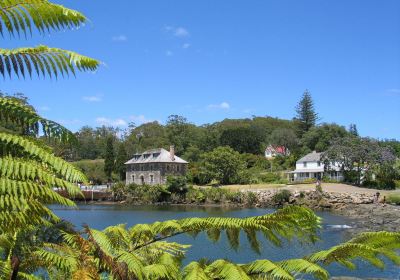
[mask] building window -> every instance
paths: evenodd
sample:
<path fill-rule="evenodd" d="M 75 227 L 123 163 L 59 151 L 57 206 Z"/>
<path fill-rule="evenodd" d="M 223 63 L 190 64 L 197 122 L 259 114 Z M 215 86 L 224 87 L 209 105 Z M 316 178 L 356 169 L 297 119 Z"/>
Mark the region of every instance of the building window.
<path fill-rule="evenodd" d="M 144 185 L 145 183 L 144 176 L 142 175 L 140 176 L 141 184 Z"/>
<path fill-rule="evenodd" d="M 180 171 L 180 167 L 181 166 L 177 165 L 177 171 Z"/>
<path fill-rule="evenodd" d="M 132 182 L 135 182 L 135 175 L 132 175 Z"/>
<path fill-rule="evenodd" d="M 322 166 L 321 165 L 321 162 L 319 160 L 317 163 L 318 167 Z"/>
<path fill-rule="evenodd" d="M 307 167 L 307 162 L 303 162 L 303 167 Z"/>
<path fill-rule="evenodd" d="M 167 171 L 170 171 L 170 167 L 171 166 L 167 165 Z"/>
<path fill-rule="evenodd" d="M 150 183 L 154 183 L 154 175 L 150 175 Z"/>

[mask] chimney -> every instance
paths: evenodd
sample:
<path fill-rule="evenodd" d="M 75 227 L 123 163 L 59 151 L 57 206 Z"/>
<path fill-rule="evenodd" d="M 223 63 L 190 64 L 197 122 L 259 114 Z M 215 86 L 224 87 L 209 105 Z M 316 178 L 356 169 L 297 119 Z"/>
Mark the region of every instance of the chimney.
<path fill-rule="evenodd" d="M 175 161 L 175 149 L 174 145 L 171 145 L 170 148 L 170 157 L 172 161 Z"/>

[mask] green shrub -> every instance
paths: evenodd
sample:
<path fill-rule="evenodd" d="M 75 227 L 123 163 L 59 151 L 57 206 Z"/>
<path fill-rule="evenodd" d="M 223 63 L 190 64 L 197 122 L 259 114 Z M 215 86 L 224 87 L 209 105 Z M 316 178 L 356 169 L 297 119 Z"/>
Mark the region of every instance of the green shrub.
<path fill-rule="evenodd" d="M 316 183 L 316 178 L 310 178 L 306 179 L 303 181 L 301 182 L 304 184 L 311 184 Z"/>
<path fill-rule="evenodd" d="M 141 185 L 131 184 L 126 186 L 124 190 L 123 190 L 126 201 L 130 202 L 145 203 L 149 203 L 164 202 L 169 200 L 170 194 L 164 186 L 160 185 Z"/>
<path fill-rule="evenodd" d="M 272 200 L 275 204 L 279 204 L 280 205 L 282 204 L 290 201 L 291 193 L 289 190 L 280 190 L 273 195 Z"/>
<path fill-rule="evenodd" d="M 230 202 L 237 203 L 243 203 L 245 199 L 245 194 L 239 191 L 227 191 L 225 194 L 225 199 Z"/>
<path fill-rule="evenodd" d="M 206 197 L 203 191 L 196 188 L 190 187 L 189 186 L 188 191 L 185 195 L 185 199 L 187 203 L 204 203 L 206 199 Z"/>
<path fill-rule="evenodd" d="M 187 180 L 184 176 L 168 176 L 166 186 L 167 184 L 167 190 L 171 193 L 176 194 L 183 195 L 188 191 Z"/>
<path fill-rule="evenodd" d="M 212 187 L 214 188 L 210 188 L 204 189 L 204 193 L 206 197 L 206 200 L 210 202 L 219 203 L 225 201 L 228 190 L 216 187 Z"/>
<path fill-rule="evenodd" d="M 106 184 L 108 180 L 106 175 L 104 171 L 104 160 L 102 159 L 98 159 L 96 160 L 82 160 L 75 162 L 71 163 L 75 166 L 81 170 L 93 184 Z M 119 177 L 114 174 L 113 173 L 113 179 L 118 181 Z"/>
<path fill-rule="evenodd" d="M 279 174 L 277 173 L 271 172 L 267 172 L 269 173 L 263 173 L 259 175 L 260 180 L 264 183 L 272 183 L 280 180 L 281 178 Z"/>
<path fill-rule="evenodd" d="M 386 197 L 386 202 L 391 204 L 400 205 L 400 195 L 395 194 L 391 194 Z"/>
<path fill-rule="evenodd" d="M 246 192 L 245 195 L 245 200 L 244 198 L 246 205 L 253 206 L 258 203 L 258 199 L 257 195 L 253 192 Z"/>
<path fill-rule="evenodd" d="M 395 180 L 394 183 L 395 183 L 395 187 L 396 189 L 400 189 L 400 180 Z"/>

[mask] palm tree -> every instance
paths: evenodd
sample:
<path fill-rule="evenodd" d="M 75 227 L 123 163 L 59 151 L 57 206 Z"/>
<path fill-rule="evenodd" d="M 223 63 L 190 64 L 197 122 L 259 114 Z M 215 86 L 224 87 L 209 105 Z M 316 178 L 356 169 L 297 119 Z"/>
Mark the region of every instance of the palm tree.
<path fill-rule="evenodd" d="M 32 32 L 35 28 L 40 34 L 45 34 L 52 30 L 58 30 L 76 28 L 87 22 L 85 16 L 78 12 L 50 2 L 46 0 L 0 0 L 0 33 L 2 36 L 9 34 L 12 38 L 23 36 L 32 36 Z M 8 75 L 11 79 L 13 73 L 18 77 L 32 76 L 32 72 L 38 75 L 53 77 L 57 78 L 60 73 L 62 75 L 71 73 L 75 75 L 76 70 L 86 71 L 88 70 L 92 71 L 97 69 L 99 65 L 98 61 L 71 51 L 41 45 L 34 47 L 28 47 L 13 49 L 4 49 L 0 48 L 0 73 L 4 78 Z"/>

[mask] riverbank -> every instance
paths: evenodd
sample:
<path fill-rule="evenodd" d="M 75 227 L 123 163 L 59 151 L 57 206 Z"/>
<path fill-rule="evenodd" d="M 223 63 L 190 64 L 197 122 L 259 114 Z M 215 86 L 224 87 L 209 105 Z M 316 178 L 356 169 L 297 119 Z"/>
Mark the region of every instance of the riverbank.
<path fill-rule="evenodd" d="M 320 193 L 315 191 L 307 190 L 303 191 L 295 190 L 284 192 L 287 194 L 281 197 L 285 200 L 282 205 L 302 205 L 315 210 L 324 211 L 328 211 L 353 219 L 354 221 L 349 232 L 356 234 L 357 233 L 367 231 L 400 231 L 400 206 L 392 205 L 380 202 L 381 203 L 375 203 L 375 192 L 354 192 L 350 193 L 336 192 L 324 192 Z M 274 198 L 278 192 L 269 190 L 254 191 L 259 199 L 257 207 L 269 207 L 274 206 Z"/>
<path fill-rule="evenodd" d="M 213 195 L 211 199 L 205 199 L 200 202 L 195 200 L 191 200 L 186 197 L 174 197 L 162 202 L 155 202 L 143 201 L 139 199 L 134 199 L 118 201 L 96 201 L 88 203 L 108 205 L 112 204 L 133 205 L 184 205 L 188 207 L 197 206 L 208 207 L 231 208 L 250 208 L 254 207 L 263 208 L 272 208 L 281 207 L 285 205 L 301 205 L 319 211 L 328 211 L 350 218 L 354 221 L 350 226 L 349 232 L 354 234 L 365 231 L 396 231 L 400 230 L 400 206 L 391 205 L 382 203 L 375 203 L 375 196 L 376 190 L 368 190 L 358 189 L 345 192 L 335 189 L 335 192 L 329 191 L 324 191 L 321 193 L 305 188 L 309 186 L 297 186 L 297 188 L 272 188 L 256 190 L 252 189 L 246 189 L 227 196 L 227 190 L 219 192 L 216 188 L 210 189 L 213 191 L 218 191 L 218 193 Z M 387 193 L 383 193 L 382 197 L 386 194 Z"/>

